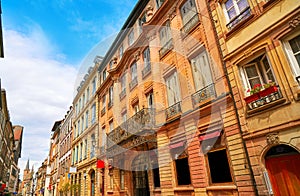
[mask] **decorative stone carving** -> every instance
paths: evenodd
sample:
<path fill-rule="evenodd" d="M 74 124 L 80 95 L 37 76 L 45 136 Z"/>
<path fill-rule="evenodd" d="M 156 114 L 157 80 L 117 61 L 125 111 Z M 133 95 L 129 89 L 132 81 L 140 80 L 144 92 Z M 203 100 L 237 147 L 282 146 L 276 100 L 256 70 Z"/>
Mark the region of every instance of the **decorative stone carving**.
<path fill-rule="evenodd" d="M 300 23 L 300 15 L 298 16 L 297 16 L 294 18 L 289 22 L 289 26 L 293 28 L 297 27 Z"/>
<path fill-rule="evenodd" d="M 278 144 L 280 140 L 279 141 L 279 137 L 278 133 L 272 133 L 270 135 L 269 133 L 266 137 L 267 141 L 267 143 L 270 145 Z"/>
<path fill-rule="evenodd" d="M 147 18 L 147 22 L 150 20 L 153 15 L 153 7 L 150 5 L 148 5 L 146 9 Z"/>

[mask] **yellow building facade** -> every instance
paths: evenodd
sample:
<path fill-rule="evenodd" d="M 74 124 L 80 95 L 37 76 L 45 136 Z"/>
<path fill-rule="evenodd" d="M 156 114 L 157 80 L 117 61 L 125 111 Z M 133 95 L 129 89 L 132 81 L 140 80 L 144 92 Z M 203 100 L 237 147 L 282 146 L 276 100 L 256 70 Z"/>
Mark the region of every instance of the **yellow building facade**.
<path fill-rule="evenodd" d="M 77 89 L 77 93 L 73 101 L 74 112 L 73 125 L 72 158 L 71 167 L 76 169 L 71 172 L 71 192 L 75 195 L 99 195 L 99 180 L 96 172 L 97 170 L 96 165 L 97 159 L 96 155 L 98 150 L 98 118 L 98 103 L 96 95 L 96 91 L 99 85 L 98 78 L 98 68 L 103 58 L 98 56 L 95 58 L 92 66 L 88 68 L 87 72 L 84 76 L 82 81 Z"/>
<path fill-rule="evenodd" d="M 244 0 L 238 1 L 233 0 L 209 1 L 220 45 L 223 55 L 238 112 L 244 140 L 249 154 L 251 166 L 253 170 L 258 195 L 296 195 L 300 192 L 299 170 L 296 165 L 300 164 L 300 139 L 300 105 L 299 101 L 300 95 L 300 62 L 299 58 L 300 48 L 300 28 L 299 24 L 300 2 L 287 0 Z"/>

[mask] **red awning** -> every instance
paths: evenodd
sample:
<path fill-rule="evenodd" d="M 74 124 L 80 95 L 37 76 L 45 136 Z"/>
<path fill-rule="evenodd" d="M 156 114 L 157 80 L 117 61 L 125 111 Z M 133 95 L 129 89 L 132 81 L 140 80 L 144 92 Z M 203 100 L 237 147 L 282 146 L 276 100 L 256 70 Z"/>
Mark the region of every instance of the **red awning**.
<path fill-rule="evenodd" d="M 6 188 L 6 184 L 2 184 L 0 188 L 0 190 L 4 190 Z"/>
<path fill-rule="evenodd" d="M 185 144 L 185 142 L 183 141 L 175 143 L 173 143 L 169 144 L 169 148 L 172 149 L 180 147 L 183 147 Z"/>
<path fill-rule="evenodd" d="M 221 132 L 222 131 L 214 131 L 214 132 L 203 134 L 205 135 L 200 135 L 199 137 L 199 141 L 201 141 L 214 138 L 217 137 L 219 137 Z"/>
<path fill-rule="evenodd" d="M 97 168 L 105 168 L 105 165 L 104 161 L 100 160 L 97 160 Z"/>

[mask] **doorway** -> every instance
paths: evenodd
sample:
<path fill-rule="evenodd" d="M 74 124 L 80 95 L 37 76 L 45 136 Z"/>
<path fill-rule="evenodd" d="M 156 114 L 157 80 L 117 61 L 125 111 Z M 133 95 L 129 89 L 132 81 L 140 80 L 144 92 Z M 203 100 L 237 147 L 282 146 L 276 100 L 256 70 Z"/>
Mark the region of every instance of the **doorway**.
<path fill-rule="evenodd" d="M 135 196 L 150 196 L 148 178 L 148 172 L 147 170 L 148 166 L 148 162 L 146 157 L 140 155 L 135 158 L 132 163 L 132 172 L 133 188 L 133 192 Z"/>
<path fill-rule="evenodd" d="M 293 148 L 289 146 L 285 145 L 279 145 L 271 148 L 267 153 L 265 157 L 266 168 L 268 172 L 272 187 L 273 192 L 275 196 L 287 195 L 288 196 L 295 196 L 300 193 L 300 171 L 299 167 L 300 163 L 300 154 Z"/>

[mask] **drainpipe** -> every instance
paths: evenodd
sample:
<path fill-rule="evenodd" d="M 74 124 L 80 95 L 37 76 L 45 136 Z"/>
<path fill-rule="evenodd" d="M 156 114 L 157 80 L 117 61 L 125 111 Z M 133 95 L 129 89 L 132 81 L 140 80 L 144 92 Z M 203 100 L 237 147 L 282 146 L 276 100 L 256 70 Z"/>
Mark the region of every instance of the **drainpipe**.
<path fill-rule="evenodd" d="M 236 104 L 233 93 L 232 92 L 232 87 L 229 79 L 228 74 L 226 67 L 226 62 L 225 64 L 224 58 L 219 41 L 216 41 L 216 44 L 220 55 L 223 68 L 228 85 L 229 89 L 229 93 L 233 100 L 234 109 L 238 124 L 239 131 L 241 135 L 242 139 L 242 143 L 245 150 L 246 158 L 248 163 L 250 174 L 251 180 L 253 184 L 256 196 L 259 196 L 258 189 L 257 191 L 257 186 L 255 180 L 254 175 L 250 162 L 249 154 L 244 140 L 242 136 L 243 135 L 240 120 L 239 115 L 238 113 Z M 213 23 L 214 19 L 213 21 L 212 13 L 210 7 L 208 3 L 209 0 L 205 0 L 208 11 L 210 22 Z M 215 40 L 218 40 L 218 37 L 215 25 L 212 24 Z"/>

